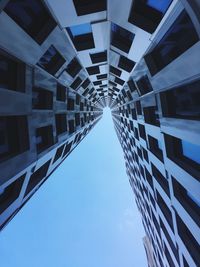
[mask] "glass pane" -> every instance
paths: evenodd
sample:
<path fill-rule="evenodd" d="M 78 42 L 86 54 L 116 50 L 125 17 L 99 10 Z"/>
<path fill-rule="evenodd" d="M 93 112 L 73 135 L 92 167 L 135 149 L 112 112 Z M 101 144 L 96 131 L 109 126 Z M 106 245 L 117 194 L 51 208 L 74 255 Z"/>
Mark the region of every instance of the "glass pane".
<path fill-rule="evenodd" d="M 70 30 L 73 36 L 74 37 L 80 35 L 87 34 L 92 32 L 92 29 L 90 23 L 86 23 L 88 24 L 83 24 L 70 27 Z"/>
<path fill-rule="evenodd" d="M 148 0 L 147 3 L 147 5 L 163 13 L 165 13 L 169 6 L 171 2 L 171 0 Z"/>
<path fill-rule="evenodd" d="M 195 162 L 200 164 L 200 146 L 196 145 L 193 144 L 186 141 L 182 140 L 182 145 L 183 155 L 188 158 Z"/>

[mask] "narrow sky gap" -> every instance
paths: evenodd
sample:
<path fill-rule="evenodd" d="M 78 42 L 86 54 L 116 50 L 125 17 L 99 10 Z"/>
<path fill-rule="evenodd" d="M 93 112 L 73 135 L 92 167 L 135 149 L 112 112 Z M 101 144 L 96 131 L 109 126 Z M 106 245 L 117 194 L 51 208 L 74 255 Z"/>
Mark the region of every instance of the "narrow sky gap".
<path fill-rule="evenodd" d="M 105 108 L 103 117 L 97 125 L 57 170 L 53 174 L 11 222 L 2 233 L 0 242 L 1 266 L 6 267 L 37 267 L 51 266 L 68 267 L 131 267 L 138 266 L 143 267 L 147 266 L 145 253 L 142 242 L 144 234 L 140 217 L 136 208 L 133 194 L 126 175 L 122 151 L 114 129 L 109 108 Z"/>

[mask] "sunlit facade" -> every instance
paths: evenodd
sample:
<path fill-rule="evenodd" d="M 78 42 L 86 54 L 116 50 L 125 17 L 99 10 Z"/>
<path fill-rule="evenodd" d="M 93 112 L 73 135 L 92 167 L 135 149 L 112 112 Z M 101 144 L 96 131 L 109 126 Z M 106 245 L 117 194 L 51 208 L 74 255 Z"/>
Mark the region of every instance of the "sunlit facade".
<path fill-rule="evenodd" d="M 36 0 L 32 1 L 6 0 L 0 2 L 0 175 L 0 228 L 4 227 L 96 124 L 102 116 L 104 106 L 109 106 L 112 112 L 115 129 L 124 152 L 127 171 L 146 234 L 144 244 L 150 266 L 184 267 L 200 265 L 200 233 L 199 229 L 200 215 L 200 100 L 200 5 L 198 0 L 166 0 L 160 1 L 122 0 L 91 0 L 87 1 L 73 0 Z"/>

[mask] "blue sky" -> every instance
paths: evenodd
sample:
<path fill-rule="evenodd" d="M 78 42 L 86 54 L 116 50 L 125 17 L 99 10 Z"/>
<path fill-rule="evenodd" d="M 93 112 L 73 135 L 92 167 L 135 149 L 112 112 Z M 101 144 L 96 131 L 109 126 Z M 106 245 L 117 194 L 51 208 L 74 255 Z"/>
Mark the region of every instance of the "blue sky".
<path fill-rule="evenodd" d="M 113 126 L 110 110 L 106 110 L 102 119 L 96 126 L 52 175 L 48 180 L 2 232 L 0 242 L 1 267 L 99 267 L 147 267 L 146 257 L 142 242 L 144 234 L 140 217 L 136 207 L 133 194 L 126 175 L 123 154 Z"/>

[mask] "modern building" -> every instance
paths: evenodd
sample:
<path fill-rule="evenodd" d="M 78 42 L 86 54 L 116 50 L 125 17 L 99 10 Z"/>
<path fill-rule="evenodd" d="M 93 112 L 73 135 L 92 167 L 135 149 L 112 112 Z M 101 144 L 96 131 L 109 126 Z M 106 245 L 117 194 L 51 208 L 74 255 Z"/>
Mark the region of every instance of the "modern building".
<path fill-rule="evenodd" d="M 0 224 L 2 229 L 23 206 L 36 191 L 101 118 L 103 108 L 107 106 L 111 107 L 115 129 L 124 152 L 127 171 L 146 234 L 144 244 L 148 255 L 149 266 L 166 267 L 189 267 L 200 266 L 200 103 L 200 0 L 107 0 L 33 0 L 2 0 L 0 4 Z"/>

